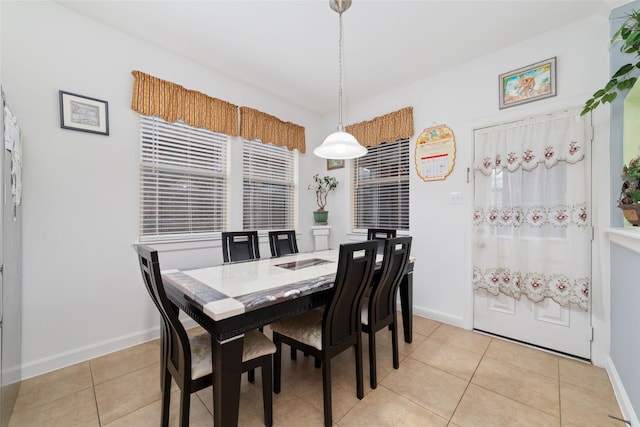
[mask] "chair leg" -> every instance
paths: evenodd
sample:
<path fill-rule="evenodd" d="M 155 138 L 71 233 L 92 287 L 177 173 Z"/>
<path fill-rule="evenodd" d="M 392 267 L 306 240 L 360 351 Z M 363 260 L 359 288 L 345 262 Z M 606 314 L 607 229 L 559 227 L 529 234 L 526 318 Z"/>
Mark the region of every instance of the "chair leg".
<path fill-rule="evenodd" d="M 273 357 L 273 391 L 275 394 L 279 394 L 281 390 L 281 342 L 277 334 L 273 334 L 273 341 L 276 347 L 276 351 Z"/>
<path fill-rule="evenodd" d="M 369 345 L 369 354 L 370 376 L 370 386 L 373 390 L 377 388 L 377 379 L 376 358 L 376 354 L 375 331 L 372 329 L 368 331 Z"/>
<path fill-rule="evenodd" d="M 363 378 L 362 355 L 362 345 L 361 334 L 359 331 L 357 334 L 356 353 L 356 375 L 357 395 L 358 399 L 363 399 L 364 395 Z"/>
<path fill-rule="evenodd" d="M 160 377 L 161 381 L 160 383 L 161 391 L 164 384 L 166 368 L 166 359 L 167 345 L 166 341 L 167 339 L 167 334 L 165 330 L 165 325 L 161 319 L 160 332 Z"/>
<path fill-rule="evenodd" d="M 322 364 L 323 388 L 324 417 L 325 427 L 332 427 L 332 413 L 331 390 L 331 362 L 329 358 L 326 358 Z"/>
<path fill-rule="evenodd" d="M 394 369 L 399 369 L 399 358 L 398 339 L 397 324 L 395 323 L 393 324 L 392 333 L 392 343 L 393 361 L 393 365 Z"/>
<path fill-rule="evenodd" d="M 190 405 L 190 398 L 191 392 L 190 388 L 188 384 L 184 384 L 183 388 L 180 391 L 180 416 L 179 427 L 189 427 Z"/>
<path fill-rule="evenodd" d="M 170 406 L 171 386 L 171 375 L 166 368 L 166 364 L 162 369 L 162 385 L 161 383 L 162 398 L 161 427 L 168 427 L 169 425 Z"/>
<path fill-rule="evenodd" d="M 273 361 L 271 356 L 263 356 L 263 360 L 261 365 L 261 369 L 263 392 L 264 423 L 266 427 L 271 427 L 273 424 L 273 414 L 272 391 L 272 365 Z"/>

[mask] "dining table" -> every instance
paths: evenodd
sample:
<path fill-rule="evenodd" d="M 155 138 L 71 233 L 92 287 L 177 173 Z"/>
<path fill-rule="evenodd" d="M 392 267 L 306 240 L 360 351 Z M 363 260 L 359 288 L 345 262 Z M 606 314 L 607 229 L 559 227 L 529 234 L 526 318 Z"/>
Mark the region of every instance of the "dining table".
<path fill-rule="evenodd" d="M 195 269 L 183 270 L 175 269 L 162 271 L 162 277 L 167 295 L 172 302 L 211 334 L 212 340 L 213 398 L 213 423 L 215 427 L 236 426 L 238 421 L 244 332 L 261 327 L 280 319 L 326 304 L 330 299 L 337 268 L 339 253 L 338 249 L 330 249 L 219 265 Z M 406 269 L 400 288 L 400 298 L 405 342 L 411 343 L 412 338 L 413 256 Z M 375 268 L 379 272 L 382 262 L 382 254 L 378 253 Z"/>

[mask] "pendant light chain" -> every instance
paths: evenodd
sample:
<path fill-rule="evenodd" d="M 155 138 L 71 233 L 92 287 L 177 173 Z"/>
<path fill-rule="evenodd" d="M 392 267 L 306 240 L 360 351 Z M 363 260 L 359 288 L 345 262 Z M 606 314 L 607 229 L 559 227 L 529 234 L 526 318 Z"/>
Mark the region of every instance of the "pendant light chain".
<path fill-rule="evenodd" d="M 342 98 L 343 88 L 343 24 L 342 13 L 348 9 L 351 5 L 352 0 L 329 0 L 330 9 L 338 13 L 339 17 L 338 61 L 339 66 L 338 91 L 338 103 L 339 121 L 337 131 L 332 133 L 325 138 L 321 145 L 315 148 L 313 152 L 316 156 L 327 159 L 352 159 L 360 157 L 367 153 L 367 149 L 358 143 L 357 139 L 352 135 L 344 131 Z"/>
<path fill-rule="evenodd" d="M 343 74 L 343 64 L 342 60 L 343 56 L 343 27 L 342 12 L 339 12 L 339 57 L 338 61 L 339 65 L 339 83 L 338 88 L 339 107 L 338 105 L 339 116 L 338 131 L 344 131 L 342 109 L 342 96 Z"/>

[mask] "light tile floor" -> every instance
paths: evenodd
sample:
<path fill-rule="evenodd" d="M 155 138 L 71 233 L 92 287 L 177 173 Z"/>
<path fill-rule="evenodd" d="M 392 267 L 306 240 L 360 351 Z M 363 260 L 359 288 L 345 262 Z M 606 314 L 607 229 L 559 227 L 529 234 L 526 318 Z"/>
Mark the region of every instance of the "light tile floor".
<path fill-rule="evenodd" d="M 608 415 L 622 417 L 606 372 L 589 364 L 415 316 L 413 344 L 400 343 L 400 370 L 392 369 L 390 334 L 386 329 L 377 335 L 378 387 L 373 391 L 369 386 L 367 342 L 364 337 L 365 398 L 358 400 L 355 392 L 354 351 L 347 351 L 333 360 L 332 368 L 333 421 L 338 426 L 625 426 Z M 159 363 L 159 344 L 156 340 L 23 381 L 10 420 L 9 427 L 158 426 L 160 414 Z M 323 426 L 321 369 L 314 369 L 313 359 L 299 355 L 296 361 L 290 361 L 286 345 L 283 354 L 282 392 L 274 397 L 274 426 Z M 243 376 L 239 425 L 244 426 L 263 426 L 261 382 L 259 372 L 253 385 Z M 191 426 L 212 426 L 212 392 L 210 387 L 191 396 Z M 177 387 L 172 395 L 171 426 L 177 426 L 178 397 Z"/>

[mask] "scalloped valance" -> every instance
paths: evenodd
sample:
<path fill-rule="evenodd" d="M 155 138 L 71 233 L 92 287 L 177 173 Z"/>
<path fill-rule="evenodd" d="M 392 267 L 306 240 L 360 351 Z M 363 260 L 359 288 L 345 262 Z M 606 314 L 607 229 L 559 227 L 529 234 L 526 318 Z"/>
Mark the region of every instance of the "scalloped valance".
<path fill-rule="evenodd" d="M 197 91 L 187 89 L 177 84 L 137 71 L 132 71 L 134 78 L 134 83 L 132 101 L 132 110 L 148 116 L 157 116 L 170 123 L 181 121 L 190 126 L 202 128 L 232 136 L 238 136 L 238 107 L 228 102 L 209 96 Z"/>
<path fill-rule="evenodd" d="M 240 136 L 248 140 L 259 140 L 265 143 L 272 143 L 277 146 L 281 146 L 286 147 L 290 150 L 296 149 L 302 153 L 306 153 L 305 134 L 305 128 L 290 122 L 285 122 L 276 117 L 248 107 L 240 107 Z"/>
<path fill-rule="evenodd" d="M 286 147 L 290 150 L 296 149 L 303 153 L 305 152 L 305 128 L 290 122 L 285 122 L 276 117 L 248 107 L 239 107 L 226 101 L 211 97 L 198 91 L 187 89 L 175 83 L 167 81 L 139 71 L 133 70 L 134 82 L 132 100 L 132 109 L 141 114 L 149 116 L 157 116 L 170 123 L 181 121 L 190 126 L 202 128 L 232 136 L 239 136 L 251 140 L 259 140 L 264 143 L 272 143 L 277 146 Z"/>
<path fill-rule="evenodd" d="M 385 142 L 389 143 L 408 138 L 414 135 L 413 112 L 413 107 L 407 107 L 400 110 L 366 121 L 346 126 L 345 130 L 356 138 L 360 144 L 366 147 L 375 147 Z"/>

